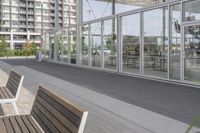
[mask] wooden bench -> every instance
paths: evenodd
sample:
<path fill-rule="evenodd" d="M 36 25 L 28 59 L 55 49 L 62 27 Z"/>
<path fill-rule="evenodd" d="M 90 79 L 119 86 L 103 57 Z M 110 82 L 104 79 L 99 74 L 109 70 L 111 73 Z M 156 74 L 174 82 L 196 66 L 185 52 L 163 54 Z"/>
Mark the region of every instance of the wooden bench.
<path fill-rule="evenodd" d="M 10 73 L 7 83 L 5 87 L 0 87 L 0 104 L 6 103 L 10 103 L 13 104 L 15 111 L 18 114 L 19 113 L 16 105 L 16 102 L 19 96 L 19 93 L 21 89 L 22 84 L 24 77 L 24 76 L 17 73 L 12 70 Z"/>
<path fill-rule="evenodd" d="M 83 133 L 88 113 L 88 112 L 81 109 L 73 104 L 67 100 L 53 93 L 41 86 L 39 86 L 39 89 L 36 97 L 30 114 L 28 115 L 23 115 L 9 116 L 0 118 L 0 125 L 1 133 L 29 133 L 27 132 L 36 133 L 43 133 L 41 132 L 50 133 Z"/>

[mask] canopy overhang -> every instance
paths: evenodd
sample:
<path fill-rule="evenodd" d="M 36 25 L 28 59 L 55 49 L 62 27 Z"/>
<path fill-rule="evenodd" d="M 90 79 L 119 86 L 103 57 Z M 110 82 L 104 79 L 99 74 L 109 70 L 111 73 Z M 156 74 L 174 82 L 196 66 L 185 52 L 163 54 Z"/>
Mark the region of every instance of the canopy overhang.
<path fill-rule="evenodd" d="M 158 1 L 162 1 L 160 0 L 115 0 L 115 3 L 123 4 L 127 5 L 140 6 L 145 7 L 157 4 Z M 191 2 L 190 5 L 187 5 L 186 12 L 193 13 L 200 13 L 200 8 L 197 7 L 200 7 L 200 1 L 199 3 L 195 2 Z M 108 2 L 108 1 L 112 2 L 114 0 L 93 0 L 96 1 L 101 1 Z M 196 5 L 198 4 L 199 6 Z"/>
<path fill-rule="evenodd" d="M 115 0 L 116 3 L 128 5 L 140 6 L 145 7 L 151 5 L 155 5 L 157 2 L 157 0 Z M 103 1 L 107 2 L 110 0 L 95 0 L 98 1 Z M 112 0 L 109 1 L 112 2 Z"/>

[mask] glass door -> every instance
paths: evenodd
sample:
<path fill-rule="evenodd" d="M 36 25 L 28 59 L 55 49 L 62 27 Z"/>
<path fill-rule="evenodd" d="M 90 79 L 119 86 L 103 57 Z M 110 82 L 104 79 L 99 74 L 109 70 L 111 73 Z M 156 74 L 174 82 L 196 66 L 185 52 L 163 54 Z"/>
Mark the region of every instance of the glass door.
<path fill-rule="evenodd" d="M 184 39 L 183 54 L 183 58 L 184 76 L 183 74 L 184 78 L 185 81 L 189 81 L 193 82 L 200 83 L 200 24 L 190 24 L 192 25 L 187 25 L 183 27 L 184 29 Z"/>

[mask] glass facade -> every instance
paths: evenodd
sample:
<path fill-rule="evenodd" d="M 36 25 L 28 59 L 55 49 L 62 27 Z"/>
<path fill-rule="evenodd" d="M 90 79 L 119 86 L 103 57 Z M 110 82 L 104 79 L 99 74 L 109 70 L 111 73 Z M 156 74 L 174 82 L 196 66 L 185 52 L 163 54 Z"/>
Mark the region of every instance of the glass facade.
<path fill-rule="evenodd" d="M 168 8 L 166 7 L 162 7 L 164 8 L 161 8 L 145 12 L 144 13 L 144 33 L 143 31 L 144 37 L 144 50 L 143 48 L 144 54 L 144 74 L 163 78 L 167 78 L 167 74 L 168 68 L 167 64 L 168 60 Z"/>
<path fill-rule="evenodd" d="M 102 59 L 101 52 L 102 48 L 101 43 L 101 23 L 99 22 L 95 23 L 92 23 L 90 26 L 90 44 L 91 48 L 90 46 L 91 54 L 90 52 L 91 56 L 91 65 L 92 67 L 96 67 L 100 68 L 102 64 Z"/>
<path fill-rule="evenodd" d="M 104 59 L 104 67 L 105 69 L 116 70 L 117 68 L 116 69 L 117 63 L 117 31 L 116 20 L 115 18 L 113 19 L 107 20 L 103 22 L 103 29 L 102 27 L 103 31 L 103 53 L 102 55 Z"/>
<path fill-rule="evenodd" d="M 170 6 L 170 25 L 170 40 L 169 46 L 170 50 L 169 65 L 169 75 L 170 79 L 173 79 L 180 80 L 180 72 L 181 72 L 180 68 L 181 64 L 180 65 L 181 57 L 181 25 L 181 5 L 179 4 L 174 5 Z"/>
<path fill-rule="evenodd" d="M 69 47 L 68 43 L 69 45 L 68 38 L 68 34 L 69 36 L 68 31 L 68 29 L 64 29 L 63 31 L 62 29 L 62 36 L 63 48 L 62 57 L 63 57 L 62 61 L 66 63 L 69 61 Z"/>
<path fill-rule="evenodd" d="M 122 63 L 123 72 L 128 72 L 138 74 L 140 73 L 140 63 L 141 59 L 140 52 L 141 37 L 140 26 L 141 26 L 140 19 L 140 13 L 136 14 L 125 16 L 122 17 L 122 53 L 123 65 Z"/>
<path fill-rule="evenodd" d="M 200 5 L 200 2 L 197 0 L 193 1 L 191 1 L 185 2 L 183 4 L 183 12 L 184 10 L 183 14 L 184 13 L 183 17 L 184 21 L 188 22 L 189 21 L 196 21 L 200 20 L 200 7 L 199 9 Z"/>
<path fill-rule="evenodd" d="M 192 81 L 200 83 L 200 33 L 200 25 L 192 25 L 190 26 L 185 26 L 184 29 L 184 79 L 190 81 Z"/>
<path fill-rule="evenodd" d="M 47 59 L 48 59 L 50 54 L 49 53 L 50 46 L 49 43 L 50 45 L 49 38 L 49 34 L 50 36 L 49 32 L 46 32 L 41 35 L 42 42 L 41 49 L 44 55 L 44 58 Z"/>
<path fill-rule="evenodd" d="M 200 10 L 199 9 L 200 1 L 196 0 L 186 0 L 182 1 L 175 1 L 151 8 L 145 8 L 106 17 L 85 22 L 81 22 L 77 27 L 68 27 L 61 32 L 59 31 L 54 34 L 50 33 L 46 36 L 47 40 L 42 39 L 48 43 L 49 48 L 47 53 L 49 54 L 49 59 L 61 62 L 65 62 L 71 64 L 75 64 L 79 66 L 85 66 L 98 69 L 114 71 L 120 73 L 133 74 L 162 79 L 200 84 L 200 72 L 199 62 L 200 56 L 200 38 L 200 20 Z M 77 32 L 81 35 L 77 38 Z M 108 13 L 107 15 L 112 15 Z"/>
<path fill-rule="evenodd" d="M 76 34 L 76 27 L 70 27 L 68 28 L 69 32 L 69 39 L 68 37 L 69 41 L 69 48 L 70 62 L 72 64 L 76 64 L 77 52 L 77 48 L 76 43 L 77 39 Z"/>
<path fill-rule="evenodd" d="M 64 50 L 63 45 L 62 36 L 61 38 L 62 31 L 57 31 L 55 35 L 55 39 L 54 37 L 55 41 L 55 47 L 56 45 L 55 49 L 56 47 L 56 52 L 57 56 L 55 57 L 57 60 L 58 61 L 63 62 L 63 48 Z"/>
<path fill-rule="evenodd" d="M 81 41 L 81 51 L 80 55 L 81 53 L 80 61 L 81 59 L 81 64 L 87 66 L 89 66 L 89 58 L 90 60 L 89 56 L 90 58 L 89 53 L 89 48 L 90 50 L 89 43 L 89 27 L 90 26 L 86 25 L 84 26 L 83 26 L 81 30 L 82 34 Z"/>

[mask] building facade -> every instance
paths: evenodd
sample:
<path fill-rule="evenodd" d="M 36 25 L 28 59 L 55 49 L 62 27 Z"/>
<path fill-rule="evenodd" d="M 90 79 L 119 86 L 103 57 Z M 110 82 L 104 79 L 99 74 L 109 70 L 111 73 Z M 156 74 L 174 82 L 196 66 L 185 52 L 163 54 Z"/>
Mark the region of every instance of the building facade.
<path fill-rule="evenodd" d="M 46 54 L 48 59 L 58 63 L 68 64 L 93 69 L 108 71 L 126 75 L 130 75 L 140 77 L 186 84 L 200 86 L 200 7 L 200 0 L 173 0 L 149 6 L 118 13 L 113 15 L 112 14 L 112 8 L 108 8 L 110 3 L 103 3 L 91 0 L 79 0 L 79 7 L 82 7 L 82 11 L 80 15 L 82 19 L 75 27 L 67 27 L 67 28 L 55 31 L 57 34 L 47 32 L 43 34 L 43 43 L 47 51 Z M 98 16 L 95 14 L 101 10 L 106 12 L 107 16 L 100 17 L 104 12 Z M 107 12 L 102 9 L 108 9 L 111 13 Z M 115 5 L 121 7 L 124 9 L 122 5 Z M 132 0 L 135 1 L 142 2 L 139 0 Z M 92 8 L 93 4 L 96 8 Z M 87 3 L 90 6 L 86 6 Z M 85 10 L 87 8 L 90 10 Z"/>
<path fill-rule="evenodd" d="M 50 31 L 56 29 L 65 27 L 69 25 L 73 25 L 76 23 L 76 19 L 75 0 L 0 0 L 0 5 L 1 9 L 0 14 L 0 36 L 4 37 L 8 43 L 8 44 L 11 49 L 15 48 L 19 48 L 22 47 L 22 44 L 28 41 L 31 42 L 35 42 L 36 44 L 40 44 L 41 42 L 41 33 L 46 31 Z"/>

